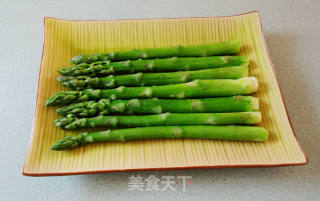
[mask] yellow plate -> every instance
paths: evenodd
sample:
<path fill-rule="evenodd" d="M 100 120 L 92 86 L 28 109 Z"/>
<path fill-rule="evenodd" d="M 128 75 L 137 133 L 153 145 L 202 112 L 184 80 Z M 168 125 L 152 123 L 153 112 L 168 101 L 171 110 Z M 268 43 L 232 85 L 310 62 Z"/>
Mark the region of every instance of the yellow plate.
<path fill-rule="evenodd" d="M 23 174 L 32 176 L 80 174 L 102 172 L 154 169 L 195 168 L 224 167 L 245 167 L 295 165 L 307 163 L 307 159 L 300 146 L 291 127 L 274 70 L 266 46 L 261 25 L 260 17 L 258 11 L 229 17 L 168 19 L 156 19 L 105 21 L 75 21 L 50 18 L 45 18 L 45 37 L 39 79 L 37 101 L 31 143 L 24 163 Z M 56 141 L 70 133 L 54 126 L 53 122 L 58 116 L 54 108 L 45 107 L 46 100 L 52 95 L 61 90 L 66 90 L 57 81 L 57 69 L 70 65 L 70 59 L 77 54 L 128 50 L 132 48 L 148 48 L 180 45 L 193 45 L 219 42 L 234 39 L 242 40 L 243 44 L 240 54 L 250 58 L 250 74 L 258 78 L 260 87 L 256 96 L 260 99 L 263 122 L 259 125 L 266 128 L 270 133 L 269 142 L 242 142 L 211 140 L 178 139 L 174 140 L 148 140 L 144 141 L 100 143 L 89 145 L 69 151 L 58 152 L 49 150 L 50 146 Z"/>

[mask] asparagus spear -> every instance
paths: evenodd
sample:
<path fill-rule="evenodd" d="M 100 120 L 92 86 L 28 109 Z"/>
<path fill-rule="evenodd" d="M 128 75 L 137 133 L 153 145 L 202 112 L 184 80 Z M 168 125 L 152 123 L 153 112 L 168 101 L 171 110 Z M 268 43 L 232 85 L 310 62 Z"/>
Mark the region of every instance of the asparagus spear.
<path fill-rule="evenodd" d="M 213 55 L 222 55 L 235 54 L 240 52 L 241 41 L 227 41 L 218 43 L 204 45 L 192 46 L 183 46 L 179 45 L 175 47 L 154 48 L 148 49 L 133 49 L 128 51 L 118 52 L 111 52 L 108 54 L 99 53 L 92 55 L 79 55 L 73 58 L 71 62 L 75 64 L 86 63 L 91 63 L 97 61 L 101 61 L 110 60 L 114 61 L 127 60 L 137 59 L 158 58 L 172 57 L 175 56 L 184 57 L 201 56 L 201 57 Z"/>
<path fill-rule="evenodd" d="M 116 100 L 112 101 L 108 99 L 102 99 L 98 102 L 94 101 L 90 101 L 75 103 L 55 110 L 60 114 L 64 116 L 83 117 L 87 117 L 101 115 L 105 115 L 111 113 L 141 114 L 158 114 L 167 112 L 178 113 L 188 113 L 211 112 L 234 112 L 259 111 L 259 102 L 257 98 L 249 96 L 233 96 L 231 97 L 208 98 L 198 99 L 156 99 L 158 98 L 149 99 Z"/>
<path fill-rule="evenodd" d="M 116 99 L 150 98 L 156 97 L 157 98 L 178 98 L 180 99 L 185 98 L 208 97 L 228 96 L 239 95 L 247 95 L 256 92 L 258 88 L 258 80 L 254 77 L 247 77 L 234 80 L 229 79 L 205 80 L 196 80 L 186 83 L 169 85 L 145 87 L 121 87 L 114 89 L 99 90 L 99 89 L 94 90 L 90 89 L 82 91 L 62 91 L 49 98 L 46 104 L 48 106 L 52 106 L 71 103 L 74 102 L 81 102 L 89 100 L 97 100 L 105 98 Z"/>
<path fill-rule="evenodd" d="M 239 124 L 256 124 L 261 122 L 261 112 L 239 112 L 237 113 L 166 113 L 154 115 L 130 116 L 99 116 L 91 118 L 80 118 L 65 117 L 55 120 L 55 125 L 68 130 L 93 127 L 111 127 L 115 128 L 122 127 L 137 127 L 158 126 L 191 125 L 216 125 Z"/>
<path fill-rule="evenodd" d="M 90 133 L 86 132 L 76 136 L 68 136 L 57 142 L 51 147 L 51 150 L 58 150 L 56 151 L 71 149 L 76 147 L 83 146 L 87 144 L 97 142 L 120 141 L 140 140 L 155 139 L 163 139 L 167 138 L 172 139 L 183 138 L 206 139 L 228 140 L 245 141 L 268 141 L 268 131 L 262 127 L 242 126 L 162 126 L 160 127 L 149 127 L 135 128 L 112 130 L 103 131 Z"/>
<path fill-rule="evenodd" d="M 168 73 L 140 73 L 129 75 L 124 75 L 116 76 L 110 75 L 106 77 L 98 78 L 100 77 L 76 76 L 66 76 L 58 77 L 58 81 L 63 85 L 70 89 L 77 90 L 82 90 L 88 88 L 102 88 L 100 89 L 109 88 L 113 88 L 121 86 L 141 86 L 164 85 L 182 83 L 192 81 L 196 79 L 236 79 L 248 76 L 248 67 L 244 66 L 240 66 L 236 67 L 220 68 L 213 69 L 209 69 L 194 71 L 184 71 Z"/>
<path fill-rule="evenodd" d="M 58 70 L 61 75 L 70 76 L 77 76 L 81 75 L 94 76 L 104 76 L 112 74 L 121 73 L 148 72 L 154 72 L 177 71 L 199 70 L 219 67 L 236 66 L 247 66 L 249 62 L 247 57 L 235 56 L 215 56 L 213 57 L 191 58 L 179 58 L 177 57 L 161 59 L 137 60 L 129 60 L 120 62 L 100 61 L 95 62 L 90 64 L 83 63 L 78 65 L 72 66 Z"/>

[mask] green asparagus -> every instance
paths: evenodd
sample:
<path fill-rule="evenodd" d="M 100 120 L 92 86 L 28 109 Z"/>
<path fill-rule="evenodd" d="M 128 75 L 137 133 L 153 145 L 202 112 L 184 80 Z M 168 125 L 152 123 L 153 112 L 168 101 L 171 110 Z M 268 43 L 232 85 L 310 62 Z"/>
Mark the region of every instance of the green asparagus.
<path fill-rule="evenodd" d="M 106 90 L 95 89 L 97 90 L 89 89 L 82 91 L 65 91 L 59 92 L 55 95 L 49 98 L 46 104 L 48 106 L 52 106 L 64 104 L 68 104 L 74 102 L 81 102 L 91 100 L 97 100 L 105 98 L 108 98 L 112 100 L 117 99 L 151 98 L 155 97 L 158 98 L 176 98 L 180 99 L 185 98 L 210 97 L 241 95 L 247 95 L 256 92 L 258 88 L 258 80 L 254 77 L 246 77 L 235 80 L 230 79 L 204 80 L 196 80 L 186 83 L 169 85 L 145 87 L 121 87 L 114 89 L 104 89 Z"/>
<path fill-rule="evenodd" d="M 81 75 L 94 76 L 104 76 L 112 74 L 123 73 L 148 72 L 159 72 L 178 71 L 199 70 L 231 66 L 247 66 L 249 62 L 247 57 L 235 56 L 215 56 L 213 57 L 191 58 L 179 58 L 177 57 L 161 59 L 139 60 L 129 60 L 121 62 L 99 61 L 89 64 L 84 63 L 77 65 L 72 66 L 58 70 L 61 75 L 70 76 L 77 76 Z"/>
<path fill-rule="evenodd" d="M 99 116 L 91 118 L 80 118 L 65 117 L 55 120 L 55 125 L 61 127 L 61 128 L 70 130 L 83 128 L 108 127 L 114 128 L 123 127 L 136 127 L 159 126 L 164 126 L 187 125 L 216 125 L 239 124 L 256 124 L 261 122 L 261 112 L 239 112 L 237 113 L 166 113 L 154 115 L 130 116 Z"/>
<path fill-rule="evenodd" d="M 140 140 L 155 139 L 176 139 L 182 138 L 205 139 L 230 140 L 245 141 L 268 141 L 268 131 L 262 127 L 240 126 L 162 126 L 160 127 L 147 127 L 135 128 L 112 130 L 103 131 L 90 133 L 86 132 L 76 136 L 68 136 L 57 142 L 51 147 L 51 150 L 58 150 L 56 151 L 71 149 L 76 147 L 83 146 L 87 144 L 97 142 L 120 141 Z"/>
<path fill-rule="evenodd" d="M 86 63 L 91 63 L 97 61 L 101 61 L 110 60 L 114 61 L 127 60 L 139 59 L 156 58 L 161 58 L 177 56 L 182 57 L 202 56 L 200 57 L 215 55 L 222 55 L 235 54 L 240 52 L 241 41 L 227 41 L 225 42 L 194 46 L 183 46 L 179 45 L 174 47 L 154 48 L 146 49 L 133 49 L 128 51 L 118 52 L 111 52 L 108 54 L 99 53 L 91 55 L 79 55 L 73 58 L 71 62 L 75 64 Z"/>
<path fill-rule="evenodd" d="M 98 78 L 100 77 L 76 76 L 66 76 L 58 77 L 58 81 L 63 85 L 73 90 L 83 90 L 89 88 L 100 89 L 111 88 L 115 88 L 121 86 L 142 86 L 165 85 L 172 84 L 183 83 L 191 81 L 198 79 L 236 79 L 248 76 L 248 67 L 244 66 L 240 66 L 238 67 L 219 68 L 213 69 L 209 69 L 194 71 L 184 71 L 168 73 L 140 73 L 129 75 L 124 75 L 116 76 L 110 75 L 106 77 Z"/>
<path fill-rule="evenodd" d="M 71 104 L 56 110 L 58 113 L 64 116 L 81 117 L 88 117 L 101 115 L 105 115 L 110 113 L 141 114 L 158 114 L 167 112 L 178 113 L 190 113 L 213 112 L 234 112 L 259 111 L 259 102 L 257 98 L 249 96 L 240 96 L 212 98 L 194 99 L 156 99 L 158 98 L 149 99 L 116 100 L 112 101 L 108 99 L 102 99 L 98 102 L 94 101 L 89 101 Z"/>

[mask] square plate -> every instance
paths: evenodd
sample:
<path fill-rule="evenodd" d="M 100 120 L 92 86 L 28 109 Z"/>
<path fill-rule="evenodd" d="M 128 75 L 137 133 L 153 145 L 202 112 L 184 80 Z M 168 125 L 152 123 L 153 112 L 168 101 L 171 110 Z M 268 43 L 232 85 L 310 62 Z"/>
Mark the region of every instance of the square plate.
<path fill-rule="evenodd" d="M 116 21 L 76 21 L 48 18 L 44 19 L 45 26 L 44 45 L 39 77 L 37 100 L 31 143 L 24 163 L 23 174 L 31 176 L 81 174 L 103 172 L 155 169 L 196 168 L 277 166 L 307 164 L 307 159 L 295 136 L 289 120 L 272 63 L 270 59 L 263 35 L 259 13 L 253 12 L 229 17 L 197 18 L 124 20 Z M 233 39 L 237 39 L 243 42 L 240 54 L 250 58 L 250 74 L 258 78 L 260 87 L 256 95 L 260 100 L 260 107 L 263 117 L 263 122 L 259 125 L 266 128 L 270 132 L 269 142 L 242 142 L 211 140 L 179 139 L 171 140 L 147 140 L 143 141 L 99 143 L 89 145 L 69 151 L 58 152 L 49 150 L 53 143 L 70 133 L 54 126 L 53 122 L 58 116 L 54 108 L 45 107 L 46 100 L 52 95 L 61 90 L 66 90 L 57 81 L 57 69 L 70 65 L 70 59 L 76 54 L 127 50 L 133 48 L 148 48 L 180 45 L 194 45 L 219 42 Z"/>

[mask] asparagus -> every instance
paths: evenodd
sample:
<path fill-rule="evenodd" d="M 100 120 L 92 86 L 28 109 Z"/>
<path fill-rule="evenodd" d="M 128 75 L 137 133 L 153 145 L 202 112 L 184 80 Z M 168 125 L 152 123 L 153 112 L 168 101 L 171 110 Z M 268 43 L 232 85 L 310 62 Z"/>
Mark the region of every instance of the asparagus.
<path fill-rule="evenodd" d="M 90 133 L 86 132 L 76 136 L 68 136 L 57 142 L 51 147 L 51 150 L 55 150 L 57 151 L 71 149 L 76 147 L 83 146 L 87 144 L 97 142 L 120 141 L 140 140 L 155 139 L 173 139 L 182 138 L 205 139 L 230 140 L 243 141 L 268 141 L 268 131 L 262 127 L 244 126 L 162 126 L 160 127 L 150 127 L 134 128 L 113 130 L 109 130 L 97 132 L 92 132 Z"/>
<path fill-rule="evenodd" d="M 210 97 L 242 95 L 250 94 L 256 92 L 258 88 L 258 80 L 254 77 L 246 77 L 235 80 L 228 79 L 206 80 L 196 80 L 186 83 L 169 85 L 145 87 L 121 87 L 114 89 L 104 89 L 106 90 L 95 89 L 97 90 L 89 89 L 82 91 L 62 91 L 49 98 L 46 104 L 48 106 L 52 106 L 71 103 L 74 102 L 81 102 L 89 100 L 97 100 L 105 98 L 113 99 L 122 99 L 145 98 L 176 98 L 180 99 L 185 98 Z"/>
<path fill-rule="evenodd" d="M 73 90 L 83 90 L 89 88 L 101 89 L 108 88 L 113 88 L 121 86 L 141 86 L 164 85 L 182 83 L 192 81 L 196 79 L 236 79 L 248 76 L 248 67 L 244 66 L 237 67 L 219 68 L 213 69 L 209 69 L 194 71 L 184 71 L 169 73 L 140 73 L 129 75 L 124 75 L 116 76 L 110 75 L 106 77 L 98 78 L 100 77 L 76 76 L 66 76 L 58 77 L 58 81 L 63 85 Z"/>
<path fill-rule="evenodd" d="M 198 70 L 221 67 L 234 66 L 247 66 L 249 62 L 247 57 L 235 56 L 216 56 L 212 57 L 192 58 L 179 58 L 177 57 L 161 59 L 137 60 L 130 60 L 119 62 L 99 61 L 89 64 L 84 63 L 77 65 L 72 66 L 58 70 L 61 75 L 70 76 L 77 76 L 81 75 L 94 76 L 104 76 L 112 74 L 121 73 L 149 72 L 156 72 L 179 71 Z"/>
<path fill-rule="evenodd" d="M 231 97 L 208 98 L 198 99 L 159 99 L 155 98 L 151 99 L 142 99 L 120 100 L 111 101 L 108 99 L 102 99 L 98 102 L 94 101 L 89 101 L 71 104 L 56 110 L 60 115 L 76 117 L 88 117 L 100 115 L 105 115 L 110 113 L 141 114 L 158 114 L 167 112 L 178 113 L 189 113 L 212 112 L 234 112 L 259 111 L 259 102 L 257 98 L 249 96 L 233 96 Z"/>
<path fill-rule="evenodd" d="M 154 115 L 130 116 L 99 116 L 91 118 L 78 118 L 66 117 L 60 118 L 55 120 L 55 125 L 61 127 L 61 128 L 70 130 L 83 128 L 108 127 L 116 128 L 121 127 L 136 127 L 159 126 L 164 126 L 187 125 L 216 125 L 239 124 L 256 124 L 261 122 L 261 112 L 239 112 L 237 113 L 166 113 Z"/>
<path fill-rule="evenodd" d="M 99 53 L 91 55 L 79 55 L 73 58 L 72 58 L 71 62 L 75 64 L 86 63 L 91 63 L 97 61 L 101 61 L 110 60 L 114 61 L 125 60 L 139 59 L 156 58 L 160 58 L 171 57 L 175 56 L 184 57 L 201 56 L 201 57 L 213 55 L 222 55 L 235 54 L 240 52 L 241 41 L 226 41 L 224 42 L 204 45 L 192 46 L 183 46 L 179 45 L 174 47 L 154 48 L 148 49 L 133 49 L 128 51 L 120 52 L 111 52 L 107 54 Z"/>

